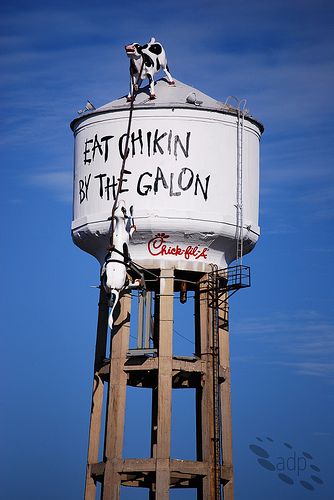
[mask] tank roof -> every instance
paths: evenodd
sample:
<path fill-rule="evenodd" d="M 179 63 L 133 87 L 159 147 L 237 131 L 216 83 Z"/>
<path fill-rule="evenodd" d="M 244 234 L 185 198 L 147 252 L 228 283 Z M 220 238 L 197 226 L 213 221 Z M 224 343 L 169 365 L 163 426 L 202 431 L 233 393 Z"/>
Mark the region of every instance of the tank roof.
<path fill-rule="evenodd" d="M 156 99 L 150 99 L 149 84 L 139 89 L 134 104 L 134 109 L 141 109 L 178 108 L 185 108 L 218 112 L 235 115 L 238 113 L 238 109 L 229 104 L 218 101 L 199 90 L 191 86 L 174 79 L 175 84 L 170 86 L 165 78 L 161 78 L 155 82 L 155 89 Z M 130 108 L 131 103 L 126 100 L 125 95 L 98 108 L 88 111 L 76 118 L 71 123 L 72 130 L 76 122 L 88 116 L 113 111 L 126 110 Z M 262 124 L 247 111 L 245 113 L 245 118 L 255 122 L 259 127 L 262 133 L 264 128 Z"/>

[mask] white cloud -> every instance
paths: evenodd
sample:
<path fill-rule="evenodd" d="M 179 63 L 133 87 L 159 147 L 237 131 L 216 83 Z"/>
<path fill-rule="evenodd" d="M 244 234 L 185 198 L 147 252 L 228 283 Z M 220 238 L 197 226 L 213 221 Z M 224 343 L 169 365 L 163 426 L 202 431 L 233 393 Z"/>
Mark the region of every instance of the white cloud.
<path fill-rule="evenodd" d="M 266 235 L 283 235 L 290 234 L 296 231 L 296 228 L 290 224 L 283 222 L 278 222 L 269 229 L 266 230 Z"/>
<path fill-rule="evenodd" d="M 312 374 L 331 377 L 334 375 L 334 352 L 334 324 L 333 320 L 323 316 L 314 310 L 298 310 L 290 314 L 278 313 L 256 318 L 249 318 L 242 322 L 237 322 L 235 326 L 235 333 L 243 337 L 246 342 L 260 342 L 265 348 L 267 358 L 269 352 L 270 361 L 265 358 L 264 363 L 276 364 L 292 367 L 298 374 L 307 375 Z"/>
<path fill-rule="evenodd" d="M 329 378 L 334 378 L 334 363 L 308 362 L 293 362 L 275 361 L 271 364 L 276 364 L 282 366 L 287 366 L 293 368 L 297 373 L 302 375 L 317 376 Z"/>
<path fill-rule="evenodd" d="M 50 190 L 54 194 L 56 198 L 62 201 L 69 202 L 72 200 L 72 186 L 73 182 L 72 177 L 72 172 L 67 171 L 63 170 L 57 171 L 44 171 L 37 173 L 32 174 L 26 179 L 30 184 L 41 188 Z"/>

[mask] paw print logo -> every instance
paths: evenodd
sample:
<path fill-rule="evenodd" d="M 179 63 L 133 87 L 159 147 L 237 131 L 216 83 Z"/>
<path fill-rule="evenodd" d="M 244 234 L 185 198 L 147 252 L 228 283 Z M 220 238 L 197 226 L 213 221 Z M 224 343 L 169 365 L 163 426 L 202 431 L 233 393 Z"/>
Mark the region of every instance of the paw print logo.
<path fill-rule="evenodd" d="M 256 437 L 257 444 L 250 444 L 249 448 L 253 454 L 257 457 L 257 463 L 265 469 L 276 474 L 279 479 L 288 485 L 298 485 L 307 490 L 314 491 L 316 487 L 322 485 L 323 481 L 320 476 L 320 468 L 314 462 L 314 458 L 309 452 L 296 450 L 292 445 L 286 442 L 280 443 L 275 443 L 273 439 L 269 437 L 264 438 Z"/>

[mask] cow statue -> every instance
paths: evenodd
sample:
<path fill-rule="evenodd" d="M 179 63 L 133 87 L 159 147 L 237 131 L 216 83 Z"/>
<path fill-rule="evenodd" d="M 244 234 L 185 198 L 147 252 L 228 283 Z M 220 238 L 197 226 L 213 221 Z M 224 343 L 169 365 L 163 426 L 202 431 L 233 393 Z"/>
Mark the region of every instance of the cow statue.
<path fill-rule="evenodd" d="M 125 46 L 126 55 L 130 58 L 130 91 L 127 97 L 127 101 L 131 102 L 133 98 L 133 92 L 138 90 L 142 80 L 146 78 L 149 80 L 150 90 L 150 99 L 155 99 L 156 97 L 154 90 L 154 76 L 161 68 L 165 73 L 169 85 L 176 85 L 169 71 L 165 52 L 161 44 L 155 41 L 155 38 L 151 38 L 149 42 L 143 45 L 137 43 L 133 43 Z"/>
<path fill-rule="evenodd" d="M 129 259 L 129 252 L 128 247 L 130 238 L 135 230 L 134 220 L 132 214 L 132 207 L 130 207 L 130 216 L 128 216 L 125 206 L 125 202 L 122 199 L 117 206 L 114 215 L 115 219 L 112 246 L 106 257 L 101 271 L 102 283 L 107 293 L 111 293 L 111 300 L 110 305 L 111 309 L 108 322 L 111 330 L 113 327 L 113 314 L 119 299 L 120 292 L 126 287 L 127 275 L 127 266 Z"/>

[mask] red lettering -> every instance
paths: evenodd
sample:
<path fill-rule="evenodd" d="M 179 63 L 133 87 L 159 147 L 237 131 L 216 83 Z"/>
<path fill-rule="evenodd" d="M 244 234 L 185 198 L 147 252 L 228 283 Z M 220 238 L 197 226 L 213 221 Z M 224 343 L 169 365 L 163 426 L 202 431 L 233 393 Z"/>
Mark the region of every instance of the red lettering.
<path fill-rule="evenodd" d="M 208 248 L 203 248 L 202 250 L 197 246 L 187 245 L 186 249 L 182 249 L 179 245 L 174 246 L 172 245 L 167 247 L 165 243 L 169 235 L 163 233 L 159 233 L 148 242 L 148 250 L 151 255 L 155 257 L 160 256 L 168 255 L 179 256 L 183 255 L 186 260 L 188 260 L 192 257 L 196 260 L 201 259 L 199 258 L 207 259 Z"/>
<path fill-rule="evenodd" d="M 207 259 L 207 254 L 208 248 L 204 248 L 200 253 L 197 257 L 196 255 L 196 260 L 202 257 L 202 258 Z"/>

